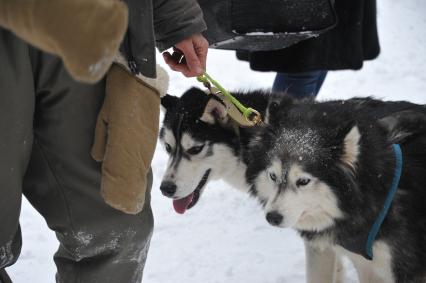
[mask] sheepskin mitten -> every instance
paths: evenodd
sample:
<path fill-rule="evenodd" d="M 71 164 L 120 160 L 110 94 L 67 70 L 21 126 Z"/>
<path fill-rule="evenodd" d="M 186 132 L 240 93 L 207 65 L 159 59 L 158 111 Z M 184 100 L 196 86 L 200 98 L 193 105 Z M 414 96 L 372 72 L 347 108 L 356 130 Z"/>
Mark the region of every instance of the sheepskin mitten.
<path fill-rule="evenodd" d="M 65 66 L 73 78 L 81 82 L 93 83 L 101 79 L 109 69 L 126 31 L 128 22 L 128 9 L 122 1 L 112 0 L 0 0 L 0 26 L 11 31 L 30 44 L 44 51 L 59 56 L 63 61 Z"/>
<path fill-rule="evenodd" d="M 158 87 L 130 74 L 128 70 L 120 65 L 114 63 L 107 75 L 105 100 L 98 117 L 95 133 L 95 140 L 92 149 L 92 157 L 98 161 L 102 161 L 102 172 L 101 193 L 105 201 L 114 208 L 130 214 L 135 214 L 143 210 L 147 181 L 147 174 L 149 170 L 158 138 L 160 106 L 160 97 L 167 89 L 167 78 L 163 80 L 163 90 Z M 167 77 L 166 71 L 162 70 L 162 77 Z M 154 82 L 159 80 L 150 79 Z"/>

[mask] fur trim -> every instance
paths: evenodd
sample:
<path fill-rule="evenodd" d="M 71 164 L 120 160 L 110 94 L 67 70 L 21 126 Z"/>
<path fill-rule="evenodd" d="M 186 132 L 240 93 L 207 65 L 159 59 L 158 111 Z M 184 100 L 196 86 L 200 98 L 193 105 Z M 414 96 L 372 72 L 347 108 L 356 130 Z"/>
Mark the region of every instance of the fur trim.
<path fill-rule="evenodd" d="M 163 68 L 158 64 L 157 63 L 156 68 L 157 78 L 151 78 L 144 76 L 141 74 L 136 75 L 135 78 L 136 77 L 158 91 L 161 97 L 165 96 L 167 92 L 169 84 L 169 77 L 165 69 Z M 127 71 L 131 73 L 128 63 L 124 56 L 120 53 L 117 53 L 115 57 L 114 62 L 124 67 Z"/>

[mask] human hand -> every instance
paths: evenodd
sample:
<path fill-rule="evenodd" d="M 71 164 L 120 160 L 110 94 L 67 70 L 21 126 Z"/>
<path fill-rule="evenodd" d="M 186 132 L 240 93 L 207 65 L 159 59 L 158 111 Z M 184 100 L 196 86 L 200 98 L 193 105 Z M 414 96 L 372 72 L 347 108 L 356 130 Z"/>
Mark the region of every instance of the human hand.
<path fill-rule="evenodd" d="M 187 77 L 192 77 L 201 75 L 204 71 L 206 67 L 206 60 L 208 49 L 208 43 L 206 39 L 200 34 L 196 34 L 192 36 L 183 40 L 175 45 L 173 54 L 166 52 L 163 53 L 163 57 L 165 61 L 169 66 L 173 70 L 181 73 Z"/>

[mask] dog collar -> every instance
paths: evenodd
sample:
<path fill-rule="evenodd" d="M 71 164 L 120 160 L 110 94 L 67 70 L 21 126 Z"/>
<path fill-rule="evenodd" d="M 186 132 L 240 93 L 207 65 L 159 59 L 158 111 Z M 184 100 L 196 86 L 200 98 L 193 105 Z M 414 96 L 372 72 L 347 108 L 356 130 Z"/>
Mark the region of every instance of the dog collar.
<path fill-rule="evenodd" d="M 393 144 L 392 147 L 395 155 L 396 163 L 394 175 L 391 186 L 384 203 L 383 207 L 371 228 L 368 235 L 366 246 L 366 253 L 370 260 L 374 259 L 373 258 L 373 244 L 379 231 L 382 224 L 389 210 L 398 188 L 399 183 L 402 172 L 403 160 L 401 147 L 397 144 Z"/>

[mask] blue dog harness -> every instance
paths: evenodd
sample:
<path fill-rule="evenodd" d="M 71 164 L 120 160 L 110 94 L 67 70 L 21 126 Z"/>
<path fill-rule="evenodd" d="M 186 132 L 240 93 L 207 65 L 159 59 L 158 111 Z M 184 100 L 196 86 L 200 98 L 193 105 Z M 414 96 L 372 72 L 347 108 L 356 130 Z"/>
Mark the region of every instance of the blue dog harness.
<path fill-rule="evenodd" d="M 392 182 L 390 191 L 389 191 L 382 209 L 379 214 L 369 232 L 366 245 L 366 253 L 369 258 L 373 260 L 373 244 L 383 222 L 388 212 L 397 191 L 398 186 L 400 179 L 402 173 L 403 161 L 402 153 L 400 145 L 396 144 L 393 144 L 392 147 L 394 151 L 395 155 L 396 163 L 394 175 Z"/>

